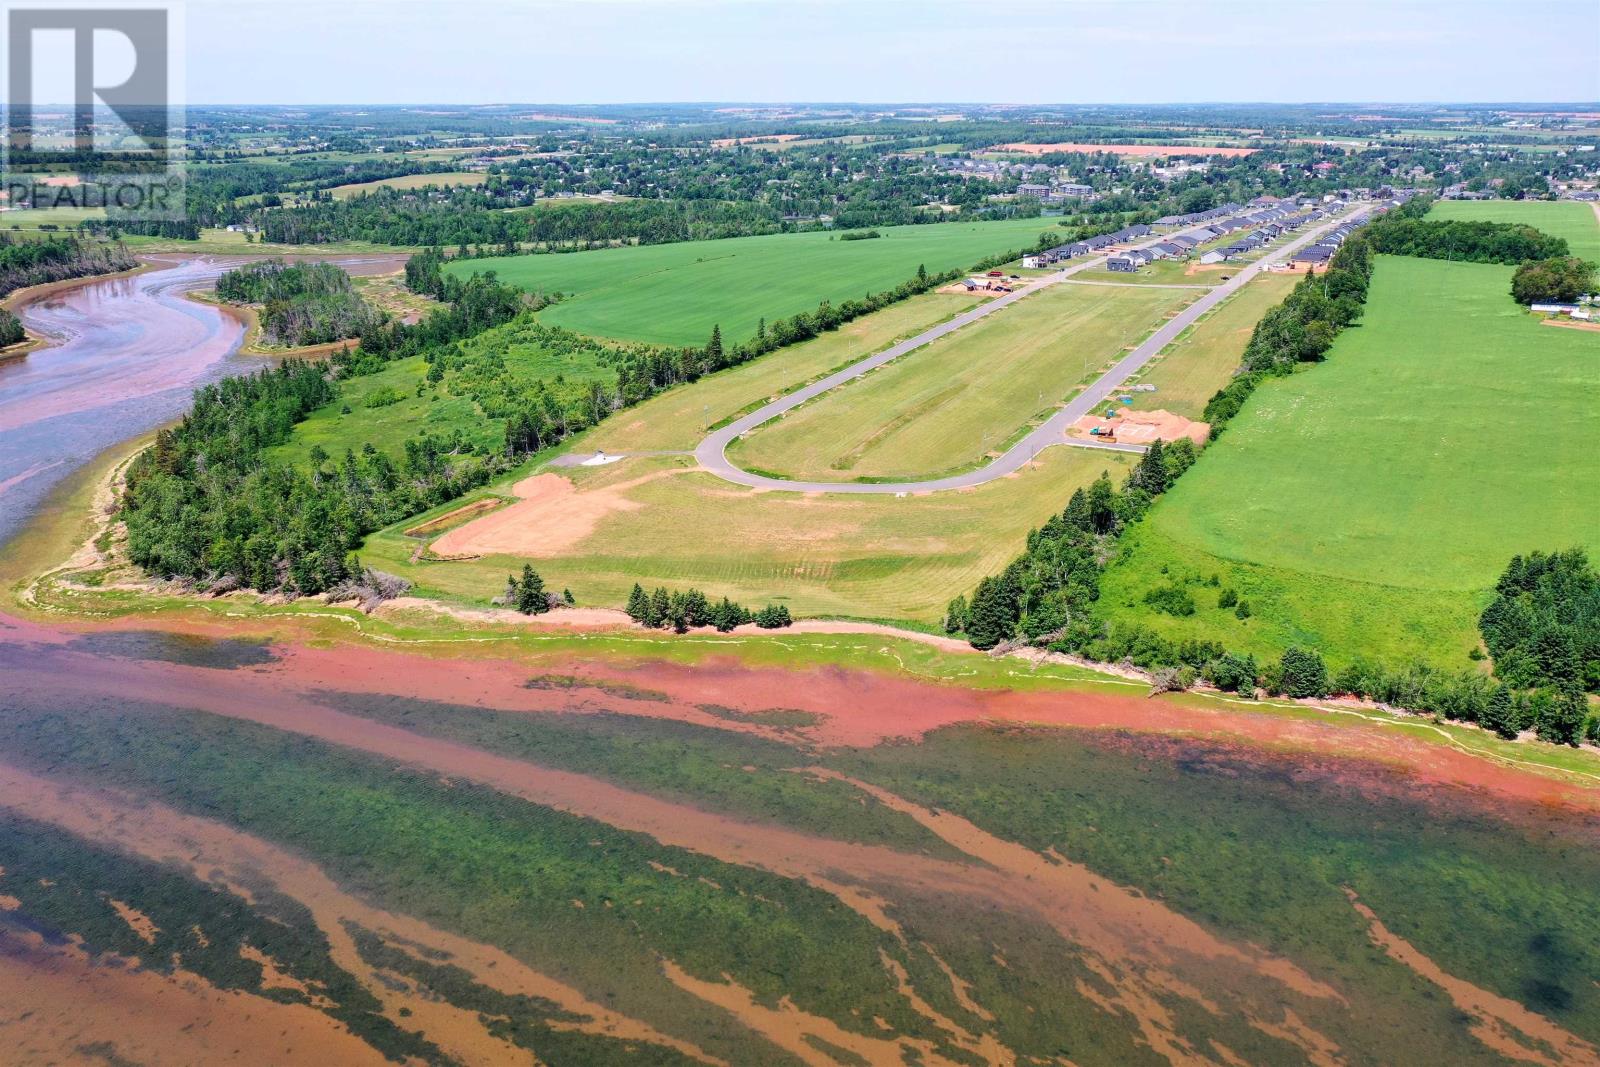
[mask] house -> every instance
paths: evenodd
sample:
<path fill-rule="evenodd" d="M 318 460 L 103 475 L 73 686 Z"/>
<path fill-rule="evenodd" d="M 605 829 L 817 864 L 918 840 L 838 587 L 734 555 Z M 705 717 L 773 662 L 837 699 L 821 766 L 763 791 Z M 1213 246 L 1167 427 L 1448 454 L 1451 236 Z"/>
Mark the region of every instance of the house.
<path fill-rule="evenodd" d="M 1017 186 L 1016 195 L 1023 197 L 1033 197 L 1043 200 L 1050 195 L 1051 189 L 1049 185 L 1030 183 L 1022 183 Z"/>
<path fill-rule="evenodd" d="M 1155 258 L 1170 258 L 1185 255 L 1187 250 L 1182 246 L 1174 242 L 1169 241 L 1156 244 L 1148 250 Z"/>
<path fill-rule="evenodd" d="M 1140 264 L 1135 262 L 1129 255 L 1110 257 L 1106 262 L 1106 268 L 1111 271 L 1129 273 L 1136 272 Z"/>
<path fill-rule="evenodd" d="M 1221 250 L 1212 250 L 1203 254 L 1200 258 L 1199 262 L 1203 264 L 1213 264 L 1223 262 L 1229 257 Z"/>
<path fill-rule="evenodd" d="M 1191 235 L 1180 234 L 1169 237 L 1166 243 L 1178 246 L 1186 252 L 1192 249 L 1201 242 Z"/>
<path fill-rule="evenodd" d="M 1535 303 L 1530 305 L 1530 310 L 1536 312 L 1572 315 L 1580 310 L 1579 306 L 1574 304 L 1544 303 Z"/>
<path fill-rule="evenodd" d="M 1289 266 L 1294 269 L 1320 268 L 1328 263 L 1336 251 L 1336 247 L 1326 244 L 1315 244 L 1302 249 L 1293 254 L 1289 261 Z"/>
<path fill-rule="evenodd" d="M 1052 194 L 1062 198 L 1087 197 L 1095 194 L 1092 186 L 1074 183 L 1056 183 L 1051 190 Z"/>
<path fill-rule="evenodd" d="M 1036 253 L 1034 254 L 1024 255 L 1021 260 L 1022 267 L 1026 269 L 1039 269 L 1050 265 L 1052 261 L 1049 256 L 1049 253 Z"/>

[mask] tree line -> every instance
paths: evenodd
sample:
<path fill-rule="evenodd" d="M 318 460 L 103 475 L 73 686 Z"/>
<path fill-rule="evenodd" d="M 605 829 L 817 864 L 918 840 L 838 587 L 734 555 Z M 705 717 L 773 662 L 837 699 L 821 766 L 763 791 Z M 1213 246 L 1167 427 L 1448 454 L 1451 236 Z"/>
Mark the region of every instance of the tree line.
<path fill-rule="evenodd" d="M 639 583 L 635 583 L 628 599 L 626 612 L 635 622 L 652 629 L 670 629 L 678 633 L 685 633 L 692 629 L 712 627 L 721 632 L 729 632 L 738 626 L 750 623 L 769 629 L 788 627 L 793 623 L 790 613 L 785 605 L 769 604 L 754 613 L 726 597 L 719 602 L 713 602 L 697 589 L 679 592 L 660 587 L 648 595 Z"/>
<path fill-rule="evenodd" d="M 348 274 L 335 265 L 322 263 L 288 265 L 279 259 L 248 264 L 222 274 L 215 285 L 219 296 L 230 303 L 261 305 L 259 317 L 263 334 L 269 342 L 292 346 L 322 344 L 367 335 L 383 323 L 385 316 L 357 293 Z"/>

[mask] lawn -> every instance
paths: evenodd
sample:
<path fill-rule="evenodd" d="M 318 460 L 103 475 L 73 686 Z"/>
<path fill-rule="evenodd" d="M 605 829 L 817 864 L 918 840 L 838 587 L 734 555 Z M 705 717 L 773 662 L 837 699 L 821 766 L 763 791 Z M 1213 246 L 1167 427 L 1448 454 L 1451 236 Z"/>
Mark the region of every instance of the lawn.
<path fill-rule="evenodd" d="M 1163 409 L 1198 420 L 1209 398 L 1231 379 L 1257 322 L 1267 310 L 1281 301 L 1302 277 L 1294 273 L 1259 273 L 1240 290 L 1163 350 L 1135 381 L 1158 386 L 1155 393 L 1135 392 L 1135 407 L 1142 410 Z"/>
<path fill-rule="evenodd" d="M 749 604 L 784 602 L 798 615 L 830 615 L 937 623 L 949 599 L 1001 568 L 1020 550 L 1027 533 L 1064 505 L 1073 490 L 1107 470 L 1120 482 L 1128 463 L 1123 456 L 1058 447 L 1021 474 L 969 490 L 910 497 L 810 495 L 753 491 L 692 470 L 692 461 L 678 457 L 641 458 L 569 472 L 580 482 L 573 508 L 603 500 L 594 529 L 577 543 L 540 550 L 530 556 L 551 588 L 571 588 L 581 605 L 622 607 L 633 584 L 697 587 L 714 597 L 726 595 Z M 465 562 L 411 563 L 415 542 L 400 533 L 418 520 L 413 519 L 371 537 L 361 551 L 363 561 L 417 582 L 420 593 L 483 606 L 503 589 L 506 572 L 522 564 L 522 557 L 490 556 Z"/>
<path fill-rule="evenodd" d="M 1044 290 L 840 388 L 737 441 L 731 456 L 747 467 L 802 479 L 837 480 L 930 477 L 973 463 L 1002 448 L 1031 419 L 1045 415 L 1199 293 L 1195 291 L 1133 286 L 1087 286 L 1064 284 Z"/>
<path fill-rule="evenodd" d="M 1572 201 L 1524 201 L 1491 200 L 1487 201 L 1442 201 L 1435 203 L 1429 212 L 1432 218 L 1521 223 L 1531 225 L 1547 233 L 1567 240 L 1573 254 L 1594 262 L 1600 262 L 1600 227 L 1594 205 Z"/>
<path fill-rule="evenodd" d="M 1600 336 L 1546 327 L 1511 303 L 1508 267 L 1385 257 L 1378 264 L 1362 324 L 1341 336 L 1324 364 L 1262 386 L 1220 440 L 1125 540 L 1123 557 L 1105 575 L 1103 603 L 1113 616 L 1137 619 L 1176 636 L 1199 636 L 1268 655 L 1293 642 L 1318 646 L 1337 662 L 1361 653 L 1395 662 L 1415 658 L 1463 668 L 1476 641 L 1475 614 L 1512 554 L 1582 545 L 1600 553 L 1600 471 L 1591 460 L 1599 452 Z M 1183 620 L 1153 613 L 1142 602 L 1147 590 L 1170 583 L 1192 584 L 1200 612 Z M 1215 607 L 1211 575 L 1249 600 L 1255 615 L 1245 622 Z"/>
<path fill-rule="evenodd" d="M 374 181 L 337 186 L 329 191 L 335 199 L 346 199 L 360 195 L 368 194 L 385 187 L 403 190 L 409 190 L 432 186 L 474 186 L 484 184 L 487 179 L 486 173 L 458 171 L 454 172 L 441 172 L 407 175 Z"/>
<path fill-rule="evenodd" d="M 730 343 L 753 336 L 761 319 L 771 320 L 814 310 L 823 299 L 836 302 L 892 288 L 912 278 L 921 264 L 931 273 L 968 267 L 984 257 L 1035 245 L 1041 232 L 1061 232 L 1048 218 L 881 228 L 878 240 L 839 241 L 835 233 L 815 232 L 472 260 L 446 268 L 459 276 L 493 269 L 505 281 L 530 290 L 560 291 L 569 298 L 542 313 L 545 321 L 595 336 L 679 345 L 703 345 L 716 324 Z"/>

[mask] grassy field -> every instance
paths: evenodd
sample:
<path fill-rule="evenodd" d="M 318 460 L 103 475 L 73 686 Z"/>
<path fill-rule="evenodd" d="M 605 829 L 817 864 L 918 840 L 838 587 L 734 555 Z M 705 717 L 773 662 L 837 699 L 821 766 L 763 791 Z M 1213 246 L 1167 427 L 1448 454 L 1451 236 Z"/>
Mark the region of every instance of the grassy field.
<path fill-rule="evenodd" d="M 1600 337 L 1542 326 L 1510 301 L 1508 267 L 1385 257 L 1379 262 L 1362 324 L 1342 335 L 1324 364 L 1262 386 L 1220 440 L 1126 539 L 1123 558 L 1105 575 L 1103 603 L 1114 616 L 1137 619 L 1172 634 L 1214 638 L 1232 647 L 1270 654 L 1293 642 L 1318 646 L 1338 662 L 1360 653 L 1400 663 L 1414 658 L 1463 668 L 1476 641 L 1475 614 L 1512 554 L 1582 545 L 1600 552 L 1600 472 L 1589 458 L 1599 453 Z M 1167 584 L 1206 585 L 1212 575 L 1250 601 L 1255 616 L 1245 621 L 1215 607 L 1215 592 L 1198 589 L 1199 613 L 1183 620 L 1152 613 L 1143 603 L 1145 591 Z"/>
<path fill-rule="evenodd" d="M 596 336 L 684 345 L 704 345 L 714 325 L 720 325 L 728 343 L 752 337 L 761 318 L 771 320 L 815 309 L 822 300 L 840 301 L 897 286 L 913 277 L 921 264 L 930 272 L 965 268 L 983 257 L 1034 245 L 1040 234 L 1055 228 L 1051 219 L 1018 220 L 883 228 L 879 239 L 844 242 L 828 231 L 474 260 L 447 268 L 459 276 L 493 269 L 505 281 L 531 290 L 560 291 L 571 296 L 543 313 L 544 321 Z"/>
<path fill-rule="evenodd" d="M 1063 401 L 1195 295 L 1195 291 L 1144 287 L 1059 285 L 1027 297 L 1001 313 L 972 324 L 820 398 L 736 442 L 731 453 L 741 465 L 796 478 L 826 480 L 931 476 L 980 461 L 985 455 L 1001 448 L 1018 429 Z"/>
<path fill-rule="evenodd" d="M 1595 207 L 1591 204 L 1571 201 L 1524 201 L 1491 200 L 1487 201 L 1439 201 L 1430 209 L 1429 217 L 1433 218 L 1520 223 L 1526 223 L 1554 236 L 1566 238 L 1573 254 L 1594 262 L 1600 262 L 1600 226 L 1597 222 Z"/>
<path fill-rule="evenodd" d="M 1135 392 L 1135 408 L 1144 410 L 1163 409 L 1197 420 L 1211 396 L 1232 377 L 1256 323 L 1269 308 L 1280 302 L 1301 278 L 1297 273 L 1264 273 L 1256 275 L 1245 287 L 1181 335 L 1151 362 L 1135 381 L 1156 385 L 1156 393 Z"/>
<path fill-rule="evenodd" d="M 822 336 L 706 377 L 686 388 L 672 389 L 612 418 L 588 434 L 578 447 L 593 446 L 611 452 L 693 448 L 711 429 L 753 407 L 921 331 L 975 305 L 976 299 L 966 295 L 927 293 L 856 320 Z"/>
<path fill-rule="evenodd" d="M 971 490 L 898 499 L 892 496 L 834 496 L 757 492 L 691 469 L 692 461 L 677 457 L 645 458 L 568 472 L 578 481 L 578 491 L 562 507 L 593 516 L 593 530 L 572 544 L 552 544 L 531 554 L 540 572 L 553 588 L 570 587 L 583 605 L 621 607 L 634 583 L 700 588 L 713 598 L 726 595 L 748 603 L 782 602 L 798 615 L 830 615 L 937 623 L 948 600 L 1006 564 L 1019 550 L 1028 531 L 1063 506 L 1073 490 L 1108 470 L 1119 481 L 1128 464 L 1125 456 L 1062 448 L 1047 451 L 1034 469 Z M 417 519 L 368 538 L 362 560 L 415 581 L 421 593 L 483 606 L 502 590 L 507 569 L 521 565 L 522 557 L 490 556 L 464 562 L 410 563 L 416 542 L 400 533 Z"/>
<path fill-rule="evenodd" d="M 485 184 L 488 175 L 480 172 L 457 171 L 407 175 L 374 181 L 337 186 L 329 191 L 335 199 L 345 199 L 374 192 L 380 188 L 392 188 L 402 190 L 418 189 L 428 186 L 473 186 Z"/>

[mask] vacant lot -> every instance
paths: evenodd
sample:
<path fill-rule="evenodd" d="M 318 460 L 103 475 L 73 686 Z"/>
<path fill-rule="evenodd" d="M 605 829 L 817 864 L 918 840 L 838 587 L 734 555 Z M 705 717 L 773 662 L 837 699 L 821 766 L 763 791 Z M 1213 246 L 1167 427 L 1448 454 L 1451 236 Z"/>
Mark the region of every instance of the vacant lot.
<path fill-rule="evenodd" d="M 1158 386 L 1156 393 L 1135 393 L 1135 407 L 1142 409 L 1160 408 L 1192 418 L 1198 418 L 1211 396 L 1231 379 L 1257 322 L 1268 309 L 1280 302 L 1302 277 L 1292 273 L 1259 273 L 1241 290 L 1170 345 L 1145 369 L 1138 381 Z"/>
<path fill-rule="evenodd" d="M 844 241 L 828 231 L 474 260 L 447 268 L 460 276 L 493 269 L 505 281 L 530 290 L 559 291 L 570 296 L 541 314 L 545 321 L 595 336 L 683 345 L 703 345 L 716 324 L 730 344 L 754 335 L 758 322 L 814 310 L 823 299 L 836 302 L 895 287 L 913 277 L 921 264 L 931 273 L 966 268 L 983 257 L 1034 245 L 1042 232 L 1062 232 L 1047 218 L 980 223 L 951 223 L 883 228 L 879 239 Z"/>
<path fill-rule="evenodd" d="M 1174 634 L 1212 637 L 1230 646 L 1270 653 L 1294 642 L 1316 644 L 1341 662 L 1360 652 L 1398 662 L 1416 658 L 1461 668 L 1476 640 L 1475 613 L 1511 554 L 1581 545 L 1600 551 L 1600 473 L 1591 458 L 1599 453 L 1600 339 L 1587 333 L 1544 329 L 1510 301 L 1510 267 L 1382 257 L 1362 323 L 1342 336 L 1324 364 L 1262 386 L 1222 438 L 1128 538 L 1123 559 L 1108 572 L 1103 601 L 1114 614 L 1142 620 Z M 1200 612 L 1184 620 L 1153 613 L 1142 601 L 1147 590 L 1170 583 L 1190 584 Z M 1255 616 L 1244 622 L 1217 607 L 1211 575 L 1250 601 Z"/>
<path fill-rule="evenodd" d="M 406 190 L 421 188 L 427 186 L 473 186 L 485 184 L 486 178 L 485 173 L 457 171 L 409 175 L 363 183 L 356 183 L 335 187 L 330 191 L 335 199 L 344 199 L 370 193 L 384 187 Z"/>
<path fill-rule="evenodd" d="M 1064 284 L 1042 291 L 834 391 L 747 436 L 733 447 L 733 458 L 748 467 L 801 479 L 837 480 L 930 477 L 973 463 L 1005 445 L 1030 419 L 1050 411 L 1196 295 L 1197 291 L 1131 286 L 1087 286 Z"/>
<path fill-rule="evenodd" d="M 764 402 L 920 332 L 973 306 L 978 301 L 970 295 L 927 293 L 863 317 L 809 341 L 780 350 L 750 362 L 703 378 L 687 388 L 671 389 L 634 408 L 621 412 L 587 435 L 579 447 L 598 447 L 610 453 L 658 449 L 691 450 L 715 427 Z"/>
<path fill-rule="evenodd" d="M 541 538 L 541 527 L 530 528 L 527 552 L 462 562 L 410 564 L 415 542 L 394 528 L 369 539 L 362 560 L 416 581 L 422 593 L 482 605 L 503 590 L 506 573 L 531 558 L 552 588 L 570 587 L 583 605 L 622 607 L 633 584 L 697 587 L 714 597 L 727 595 L 747 603 L 783 602 L 799 615 L 832 615 L 937 623 L 948 600 L 1004 566 L 1019 551 L 1027 532 L 1063 506 L 1073 490 L 1108 470 L 1120 481 L 1128 463 L 1123 455 L 1058 447 L 1022 473 L 971 490 L 914 497 L 808 495 L 754 491 L 690 469 L 693 461 L 678 457 L 644 458 L 566 472 L 577 480 L 577 493 L 567 499 L 593 530 L 573 544 L 563 523 L 561 540 Z"/>
<path fill-rule="evenodd" d="M 1440 201 L 1430 209 L 1430 217 L 1436 218 L 1519 223 L 1526 223 L 1554 236 L 1566 238 L 1573 254 L 1600 263 L 1600 231 L 1593 204 L 1567 201 L 1520 201 L 1492 200 L 1488 201 Z"/>

